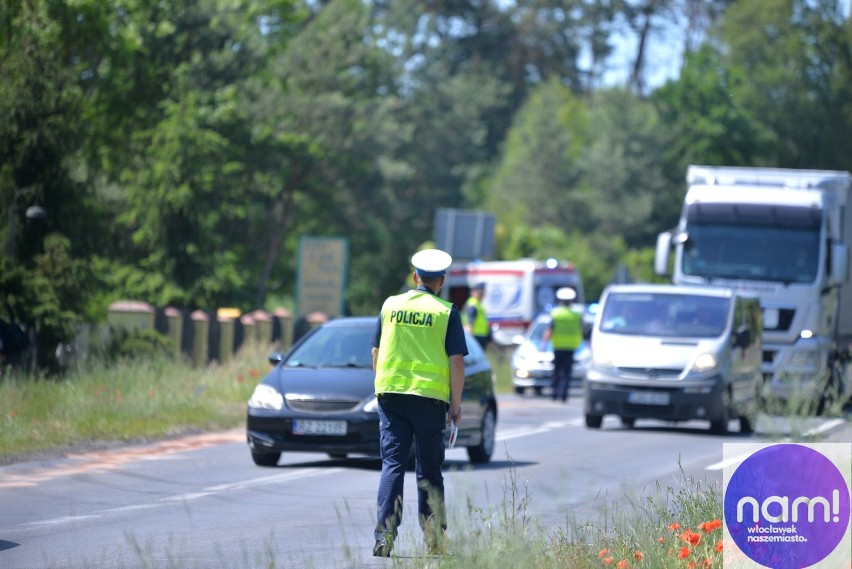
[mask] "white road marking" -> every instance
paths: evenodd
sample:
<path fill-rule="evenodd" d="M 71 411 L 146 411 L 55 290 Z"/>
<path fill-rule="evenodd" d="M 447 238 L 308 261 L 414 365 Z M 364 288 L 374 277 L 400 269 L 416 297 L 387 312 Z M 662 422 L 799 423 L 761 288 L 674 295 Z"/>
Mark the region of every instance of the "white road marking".
<path fill-rule="evenodd" d="M 137 504 L 102 510 L 92 514 L 73 516 L 65 516 L 22 524 L 22 526 L 38 526 L 66 524 L 80 521 L 101 518 L 115 513 L 155 508 L 171 503 L 188 501 L 251 487 L 292 481 L 298 479 L 338 473 L 345 469 L 339 468 L 331 468 L 325 469 L 311 468 L 307 469 L 251 479 L 233 483 L 211 486 L 200 491 L 180 494 L 161 498 L 149 504 Z"/>
<path fill-rule="evenodd" d="M 805 432 L 805 435 L 814 435 L 822 433 L 842 424 L 845 422 L 843 419 L 837 418 L 830 420 L 823 423 L 819 426 L 809 430 Z"/>
<path fill-rule="evenodd" d="M 814 436 L 828 431 L 844 423 L 843 419 L 836 418 L 830 420 L 824 421 L 819 425 L 808 430 L 803 433 L 804 437 Z M 712 464 L 707 466 L 705 470 L 722 470 L 730 466 L 741 463 L 747 459 L 751 454 L 747 454 L 738 455 Z M 788 442 L 792 440 L 789 436 L 779 441 L 779 443 Z"/>

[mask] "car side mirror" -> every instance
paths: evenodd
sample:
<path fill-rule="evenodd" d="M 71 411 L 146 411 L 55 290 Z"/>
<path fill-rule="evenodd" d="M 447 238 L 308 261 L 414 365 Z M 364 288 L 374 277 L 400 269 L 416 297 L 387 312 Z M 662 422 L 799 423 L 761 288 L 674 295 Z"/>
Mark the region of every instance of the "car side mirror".
<path fill-rule="evenodd" d="M 268 358 L 269 363 L 274 367 L 275 366 L 279 364 L 284 358 L 282 354 L 278 352 L 273 352 L 275 353 L 270 354 Z"/>

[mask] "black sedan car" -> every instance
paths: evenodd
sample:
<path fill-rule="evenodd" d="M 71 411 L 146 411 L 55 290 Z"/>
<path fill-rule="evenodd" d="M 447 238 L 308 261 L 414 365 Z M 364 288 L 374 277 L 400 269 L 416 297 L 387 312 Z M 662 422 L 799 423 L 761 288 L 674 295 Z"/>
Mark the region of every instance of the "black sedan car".
<path fill-rule="evenodd" d="M 275 353 L 270 356 L 273 368 L 257 386 L 248 402 L 247 423 L 247 439 L 253 461 L 260 466 L 276 466 L 283 451 L 322 452 L 333 458 L 345 458 L 351 454 L 379 456 L 379 431 L 378 404 L 375 395 L 370 342 L 376 326 L 376 317 L 347 317 L 328 321 L 300 339 L 286 355 Z M 476 340 L 468 334 L 467 343 L 469 355 L 465 357 L 466 380 L 462 400 L 462 414 L 456 446 L 465 447 L 471 463 L 487 463 L 491 458 L 495 444 L 497 405 L 491 365 Z"/>

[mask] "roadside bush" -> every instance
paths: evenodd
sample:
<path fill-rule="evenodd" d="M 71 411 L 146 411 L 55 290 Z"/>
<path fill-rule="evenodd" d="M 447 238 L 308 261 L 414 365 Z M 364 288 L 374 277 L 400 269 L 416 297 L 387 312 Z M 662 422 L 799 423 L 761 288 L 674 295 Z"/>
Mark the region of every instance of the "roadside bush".
<path fill-rule="evenodd" d="M 111 329 L 101 355 L 104 360 L 111 362 L 123 359 L 143 359 L 159 358 L 172 359 L 172 353 L 169 339 L 165 336 L 152 329 L 118 329 Z"/>

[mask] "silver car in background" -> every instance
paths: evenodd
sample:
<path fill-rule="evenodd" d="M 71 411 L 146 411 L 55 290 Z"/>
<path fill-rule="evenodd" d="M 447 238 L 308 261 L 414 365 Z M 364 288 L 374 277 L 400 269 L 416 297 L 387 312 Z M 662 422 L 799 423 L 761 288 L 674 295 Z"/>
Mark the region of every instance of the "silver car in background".
<path fill-rule="evenodd" d="M 537 395 L 541 395 L 545 387 L 550 389 L 553 381 L 554 360 L 552 344 L 548 342 L 543 350 L 541 345 L 543 333 L 550 324 L 551 320 L 549 314 L 541 314 L 530 324 L 524 335 L 515 338 L 516 347 L 511 359 L 512 381 L 515 392 L 520 395 L 524 394 L 528 388 L 532 388 Z M 572 382 L 583 381 L 588 368 L 590 355 L 588 343 L 584 340 L 580 347 L 574 353 L 574 364 L 572 370 Z"/>
<path fill-rule="evenodd" d="M 601 309 L 591 336 L 591 360 L 584 386 L 584 410 L 586 427 L 600 429 L 604 415 L 617 415 L 625 427 L 632 427 L 637 419 L 653 419 L 674 422 L 696 420 L 708 421 L 712 433 L 726 435 L 730 419 L 739 419 L 741 432 L 750 432 L 758 401 L 758 392 L 762 379 L 761 307 L 757 296 L 721 287 L 680 286 L 657 284 L 626 284 L 609 286 L 604 292 Z"/>

